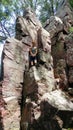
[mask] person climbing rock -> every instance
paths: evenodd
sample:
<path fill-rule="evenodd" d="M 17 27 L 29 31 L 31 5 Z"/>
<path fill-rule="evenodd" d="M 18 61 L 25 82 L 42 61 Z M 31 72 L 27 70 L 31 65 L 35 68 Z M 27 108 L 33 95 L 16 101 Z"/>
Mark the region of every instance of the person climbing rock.
<path fill-rule="evenodd" d="M 33 43 L 32 41 L 32 45 L 29 50 L 29 59 L 30 67 L 36 65 L 37 63 L 37 48 L 34 41 Z"/>

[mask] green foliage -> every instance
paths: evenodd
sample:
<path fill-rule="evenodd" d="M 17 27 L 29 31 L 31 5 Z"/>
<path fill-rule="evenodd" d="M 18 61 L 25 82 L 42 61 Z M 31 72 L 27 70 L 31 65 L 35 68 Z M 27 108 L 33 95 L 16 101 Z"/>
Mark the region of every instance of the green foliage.
<path fill-rule="evenodd" d="M 69 30 L 70 33 L 73 33 L 73 27 L 70 27 Z"/>
<path fill-rule="evenodd" d="M 14 33 L 14 28 L 12 27 L 15 27 L 15 21 L 17 17 L 17 16 L 22 15 L 25 8 L 27 7 L 31 7 L 36 13 L 36 14 L 39 18 L 42 23 L 44 23 L 50 16 L 55 14 L 56 11 L 61 0 L 57 1 L 59 0 L 0 0 L 0 30 L 1 28 L 0 33 L 0 41 L 2 37 L 2 40 L 13 35 Z M 13 23 L 10 22 L 14 21 L 13 22 Z"/>
<path fill-rule="evenodd" d="M 69 2 L 72 8 L 73 8 L 73 0 L 69 0 Z"/>
<path fill-rule="evenodd" d="M 17 16 L 20 15 L 21 15 L 22 9 L 22 5 L 20 1 L 18 0 L 1 0 L 0 3 L 0 42 L 6 41 L 5 40 L 6 38 L 14 35 L 15 31 L 15 21 Z"/>
<path fill-rule="evenodd" d="M 40 13 L 41 11 L 40 15 L 39 19 L 40 19 L 42 23 L 46 21 L 49 17 L 54 15 L 56 12 L 58 8 L 59 4 L 61 1 L 62 0 L 57 1 L 59 0 L 42 0 L 40 3 L 41 6 Z M 44 3 L 44 4 L 43 5 L 43 3 Z"/>
<path fill-rule="evenodd" d="M 66 130 L 73 130 L 73 128 L 69 128 Z"/>

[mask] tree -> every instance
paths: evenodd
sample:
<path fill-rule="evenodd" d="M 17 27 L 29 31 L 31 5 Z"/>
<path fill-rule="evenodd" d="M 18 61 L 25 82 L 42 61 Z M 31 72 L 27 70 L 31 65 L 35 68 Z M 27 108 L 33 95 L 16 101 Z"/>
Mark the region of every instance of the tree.
<path fill-rule="evenodd" d="M 23 12 L 26 7 L 31 7 L 36 13 L 36 14 L 42 23 L 46 21 L 51 15 L 54 15 L 58 8 L 58 6 L 61 1 L 62 0 L 1 0 L 0 3 L 0 42 L 6 41 L 4 40 L 8 37 L 10 37 L 14 36 L 15 32 L 15 22 L 18 15 L 23 15 Z M 71 5 L 73 4 L 73 0 L 70 0 Z"/>
<path fill-rule="evenodd" d="M 15 1 L 9 0 L 1 0 L 0 5 L 0 41 L 2 44 L 4 40 L 5 41 L 6 38 L 9 37 L 13 36 L 15 33 L 15 21 L 17 16 L 20 15 L 21 15 L 22 9 L 22 3 L 18 0 L 13 0 Z"/>
<path fill-rule="evenodd" d="M 39 17 L 42 23 L 46 21 L 49 17 L 54 15 L 56 12 L 61 1 L 62 0 L 42 0 L 41 2 L 42 8 L 41 6 L 40 13 L 41 11 L 40 17 Z M 44 4 L 43 5 L 43 3 L 44 3 Z"/>
<path fill-rule="evenodd" d="M 73 0 L 69 0 L 69 2 L 72 8 L 73 8 Z"/>

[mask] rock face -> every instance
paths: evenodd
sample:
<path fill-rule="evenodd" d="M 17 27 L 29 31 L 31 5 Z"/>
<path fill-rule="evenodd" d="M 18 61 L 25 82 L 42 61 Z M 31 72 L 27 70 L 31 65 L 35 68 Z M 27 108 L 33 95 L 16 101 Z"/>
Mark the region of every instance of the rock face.
<path fill-rule="evenodd" d="M 19 16 L 16 21 L 16 34 L 15 38 L 11 38 L 6 40 L 6 44 L 4 45 L 3 56 L 3 80 L 1 94 L 4 104 L 1 108 L 0 114 L 1 120 L 1 129 L 4 130 L 20 130 L 18 129 L 25 130 L 58 130 L 62 130 L 62 128 L 73 128 L 73 104 L 69 97 L 61 90 L 58 88 L 65 88 L 69 85 L 72 85 L 72 78 L 73 80 L 72 71 L 72 47 L 70 47 L 69 49 L 69 44 L 72 46 L 71 41 L 72 43 L 72 34 L 68 34 L 66 30 L 64 28 L 64 24 L 63 20 L 62 20 L 56 16 L 57 17 L 51 17 L 46 24 L 44 29 L 41 24 L 37 19 L 33 11 L 28 8 L 24 13 L 23 17 Z M 31 67 L 29 61 L 29 50 L 32 44 L 32 41 L 34 41 L 38 51 L 37 56 L 37 63 L 36 65 Z M 70 39 L 71 42 L 68 42 L 69 37 Z M 54 70 L 53 67 L 53 62 L 54 64 Z M 59 83 L 60 81 L 60 85 L 59 87 Z M 53 59 L 52 57 L 53 54 Z M 70 57 L 67 56 L 69 55 Z"/>
<path fill-rule="evenodd" d="M 68 67 L 68 71 L 69 69 L 68 73 L 68 77 L 70 86 L 73 86 L 73 33 L 71 33 L 66 37 L 65 41 L 67 50 L 66 53 L 66 59 Z"/>
<path fill-rule="evenodd" d="M 67 90 L 65 89 L 69 89 L 68 88 L 73 86 L 73 32 L 71 31 L 73 27 L 73 12 L 69 4 L 68 0 L 64 0 L 66 1 L 62 1 L 62 6 L 60 5 L 61 7 L 58 11 L 56 15 L 57 16 L 53 16 L 48 20 L 47 21 L 44 26 L 47 31 L 51 34 L 52 34 L 51 37 L 52 43 L 51 41 L 52 49 L 52 53 L 54 64 L 54 70 L 55 76 L 56 78 L 60 78 L 60 86 L 61 88 Z"/>
<path fill-rule="evenodd" d="M 66 94 L 60 90 L 56 90 L 57 85 L 56 87 L 54 76 L 53 74 L 54 74 L 52 67 L 53 67 L 53 62 L 51 54 L 51 43 L 49 37 L 48 39 L 46 38 L 50 35 L 42 28 L 37 31 L 38 35 L 38 41 L 36 45 L 38 46 L 38 55 L 40 56 L 38 62 L 38 66 L 34 66 L 27 70 L 25 70 L 24 76 L 23 95 L 22 105 L 21 124 L 21 130 L 27 130 L 25 129 L 34 130 L 38 130 L 36 129 L 43 130 L 49 130 L 47 129 L 54 130 L 61 130 L 63 126 L 65 128 L 73 127 L 73 119 L 72 121 L 73 113 L 73 104 L 67 96 L 66 98 Z M 61 70 L 62 68 L 62 72 L 61 77 L 62 77 L 60 83 L 61 87 L 63 83 L 66 87 L 67 83 L 66 72 L 65 70 L 66 64 L 64 59 L 61 59 L 58 64 L 60 64 L 61 68 L 58 69 Z M 60 21 L 61 26 L 62 24 L 61 28 L 58 29 L 60 32 L 63 28 L 63 23 L 60 19 L 56 17 L 56 19 L 54 18 L 56 20 Z M 27 15 L 26 13 L 25 18 L 29 15 L 28 20 L 30 21 L 30 15 L 27 11 Z M 67 120 L 63 117 L 65 117 L 66 114 L 67 116 Z M 63 50 L 61 50 L 60 55 L 62 54 Z M 29 22 L 29 27 L 31 23 Z M 47 52 L 44 51 L 47 49 Z"/>
<path fill-rule="evenodd" d="M 4 110 L 5 108 L 5 117 L 3 114 L 4 129 L 6 130 L 15 129 L 13 130 L 19 129 L 20 125 L 19 123 L 20 117 L 19 119 L 20 115 L 20 111 L 19 102 L 21 96 L 21 92 L 23 80 L 23 75 L 25 66 L 23 62 L 25 60 L 25 56 L 24 52 L 25 53 L 23 49 L 23 44 L 19 41 L 15 39 L 7 39 L 6 43 L 4 47 L 3 54 L 4 52 L 3 56 L 4 58 L 3 62 L 4 72 L 4 78 L 2 86 L 3 87 L 2 92 L 3 98 L 5 102 L 5 105 L 6 103 Z"/>
<path fill-rule="evenodd" d="M 23 97 L 22 101 L 23 100 L 25 100 L 23 96 L 22 93 L 24 93 L 24 96 L 31 94 L 35 100 L 39 100 L 40 95 L 43 94 L 48 91 L 48 92 L 53 90 L 54 88 L 55 90 L 55 82 L 53 70 L 53 60 L 51 54 L 50 36 L 48 32 L 47 31 L 43 29 L 41 24 L 36 18 L 33 12 L 28 9 L 24 14 L 24 18 L 22 17 L 18 17 L 16 21 L 16 38 L 7 39 L 5 45 L 4 44 L 3 57 L 3 75 L 2 94 L 3 99 L 5 102 L 5 104 L 1 112 L 2 113 L 4 113 L 3 118 L 4 130 L 8 130 L 12 129 L 17 130 L 20 128 L 20 117 L 22 112 L 25 108 L 20 106 L 23 106 L 23 101 L 22 103 L 20 102 L 22 97 Z M 38 57 L 40 58 L 37 58 L 39 65 L 38 63 L 37 67 L 33 66 L 35 67 L 30 68 L 29 63 L 29 49 L 32 43 L 34 40 L 38 49 Z M 24 85 L 26 81 L 26 85 L 25 89 L 27 90 L 25 93 L 24 89 Z M 35 84 L 36 85 L 35 94 L 34 92 Z M 28 95 L 26 98 L 27 101 L 28 97 Z M 43 90 L 41 89 L 43 85 Z M 34 93 L 34 97 L 33 95 L 32 93 Z M 24 118 L 23 115 L 22 118 Z M 45 45 L 44 43 L 45 40 Z M 49 45 L 48 43 L 49 41 Z M 29 74 L 28 72 L 29 70 Z M 26 76 L 25 74 L 26 72 Z M 23 90 L 22 88 L 23 86 Z M 39 90 L 39 94 L 38 92 Z"/>

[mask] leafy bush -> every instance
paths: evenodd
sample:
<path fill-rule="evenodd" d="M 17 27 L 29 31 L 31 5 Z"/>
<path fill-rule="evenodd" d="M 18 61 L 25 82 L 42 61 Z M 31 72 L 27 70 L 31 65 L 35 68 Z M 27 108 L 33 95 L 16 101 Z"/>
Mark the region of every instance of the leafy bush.
<path fill-rule="evenodd" d="M 69 2 L 72 8 L 73 8 L 73 0 L 69 0 Z"/>
<path fill-rule="evenodd" d="M 70 27 L 69 30 L 70 33 L 73 33 L 73 27 Z"/>

